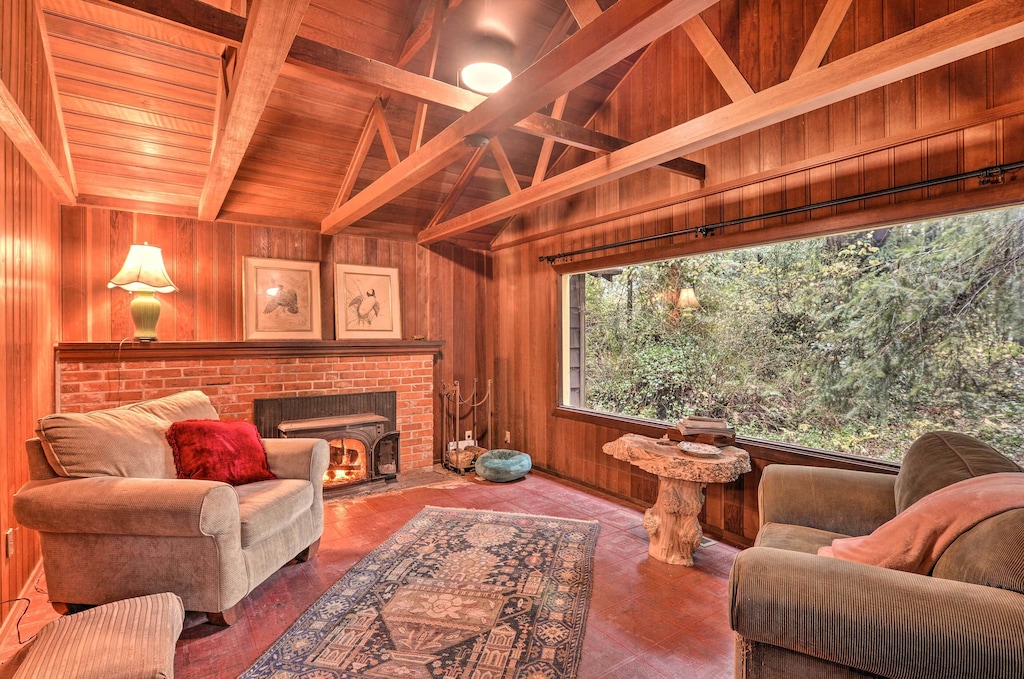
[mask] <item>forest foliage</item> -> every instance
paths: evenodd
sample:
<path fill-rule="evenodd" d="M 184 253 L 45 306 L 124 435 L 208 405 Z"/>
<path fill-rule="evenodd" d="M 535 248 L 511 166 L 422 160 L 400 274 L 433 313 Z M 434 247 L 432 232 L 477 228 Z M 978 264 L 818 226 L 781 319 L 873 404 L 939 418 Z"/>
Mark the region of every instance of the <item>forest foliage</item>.
<path fill-rule="evenodd" d="M 585 276 L 585 408 L 671 422 L 688 415 L 725 417 L 739 434 L 850 454 L 897 460 L 917 436 L 931 430 L 955 430 L 979 437 L 1017 461 L 1024 461 L 1024 260 L 1024 209 L 1017 208 L 955 217 L 845 235 L 790 242 L 630 266 L 613 276 Z M 678 306 L 680 288 L 693 287 L 701 307 L 691 312 Z"/>

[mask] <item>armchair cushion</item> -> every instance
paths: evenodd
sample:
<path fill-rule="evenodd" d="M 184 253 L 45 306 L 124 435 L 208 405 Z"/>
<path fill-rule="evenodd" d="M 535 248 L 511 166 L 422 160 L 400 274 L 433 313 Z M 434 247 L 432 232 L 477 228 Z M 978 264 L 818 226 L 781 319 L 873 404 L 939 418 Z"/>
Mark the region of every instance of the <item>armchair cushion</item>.
<path fill-rule="evenodd" d="M 970 436 L 952 432 L 938 431 L 924 434 L 915 440 L 905 455 L 895 485 L 896 512 L 902 512 L 920 499 L 936 490 L 966 479 L 987 474 L 1002 472 L 1021 472 L 1020 468 L 1010 460 L 986 444 Z"/>
<path fill-rule="evenodd" d="M 211 420 L 186 420 L 172 423 L 165 434 L 171 447 L 178 478 L 185 479 L 221 481 L 235 486 L 276 479 L 268 466 L 267 455 L 255 426 L 248 422 Z"/>
<path fill-rule="evenodd" d="M 256 544 L 265 538 L 280 531 L 281 526 L 294 524 L 303 513 L 308 513 L 314 498 L 313 487 L 308 481 L 293 479 L 281 479 L 273 482 L 259 482 L 237 487 L 241 528 L 241 542 L 243 549 Z"/>
<path fill-rule="evenodd" d="M 171 449 L 164 435 L 169 423 L 189 419 L 217 419 L 218 415 L 206 395 L 199 391 L 189 391 L 115 408 L 84 413 L 57 413 L 39 419 L 37 433 L 48 461 L 56 474 L 66 477 L 112 476 L 142 478 L 175 478 L 175 469 Z"/>

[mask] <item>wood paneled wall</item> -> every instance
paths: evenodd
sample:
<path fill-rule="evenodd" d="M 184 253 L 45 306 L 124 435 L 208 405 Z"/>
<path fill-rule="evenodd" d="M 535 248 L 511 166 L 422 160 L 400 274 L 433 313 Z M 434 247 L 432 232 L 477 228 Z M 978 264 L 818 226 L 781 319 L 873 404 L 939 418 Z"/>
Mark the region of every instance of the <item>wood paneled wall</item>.
<path fill-rule="evenodd" d="M 419 336 L 445 342 L 435 370 L 435 384 L 456 379 L 471 385 L 474 376 L 486 382 L 493 359 L 486 332 L 488 280 L 491 274 L 490 256 L 445 244 L 427 250 L 411 242 L 341 235 L 326 238 L 313 231 L 176 218 L 85 207 L 62 208 L 61 249 L 61 340 L 65 342 L 115 342 L 133 335 L 128 292 L 105 287 L 121 265 L 131 243 L 147 242 L 161 247 L 169 274 L 179 292 L 159 295 L 163 306 L 156 333 L 165 341 L 243 341 L 243 256 L 253 256 L 321 262 L 323 339 L 334 339 L 334 263 L 345 263 L 398 268 L 403 339 Z M 435 401 L 435 431 L 441 431 L 439 400 Z"/>
<path fill-rule="evenodd" d="M 59 205 L 6 135 L 0 137 L 0 328 L 3 338 L 0 360 L 0 409 L 5 421 L 0 436 L 0 534 L 14 527 L 14 556 L 1 549 L 0 600 L 16 597 L 26 586 L 39 558 L 38 541 L 34 532 L 17 528 L 12 511 L 12 494 L 29 479 L 23 441 L 33 433 L 37 418 L 53 410 L 53 345 L 57 338 Z M 60 168 L 63 154 L 34 3 L 20 0 L 4 0 L 0 9 L 0 78 Z M 3 621 L 8 621 L 12 606 L 2 606 Z"/>
<path fill-rule="evenodd" d="M 505 230 L 496 243 L 494 256 L 495 370 L 499 390 L 497 428 L 512 430 L 512 446 L 532 453 L 536 466 L 643 503 L 654 502 L 655 478 L 603 454 L 601 445 L 627 431 L 645 428 L 558 411 L 560 325 L 558 274 L 836 231 L 842 231 L 1024 201 L 1024 172 L 1009 175 L 1002 185 L 963 181 L 837 207 L 737 225 L 706 238 L 695 234 L 579 256 L 556 267 L 538 261 L 538 257 L 710 224 L 1024 159 L 1024 41 L 1020 41 L 709 148 L 693 157 L 708 167 L 704 185 L 654 169 L 611 183 L 537 210 Z M 592 122 L 598 130 L 637 139 L 699 116 L 729 102 L 727 96 L 682 29 L 677 29 L 649 49 Z M 825 0 L 724 0 L 703 17 L 755 92 L 787 78 Z M 854 2 L 826 58 L 827 62 L 923 23 L 970 2 Z M 800 456 L 774 447 L 751 446 L 755 471 L 737 483 L 709 488 L 705 516 L 708 532 L 748 545 L 757 530 L 756 485 L 765 464 L 800 461 Z M 825 459 L 816 464 L 845 465 Z"/>

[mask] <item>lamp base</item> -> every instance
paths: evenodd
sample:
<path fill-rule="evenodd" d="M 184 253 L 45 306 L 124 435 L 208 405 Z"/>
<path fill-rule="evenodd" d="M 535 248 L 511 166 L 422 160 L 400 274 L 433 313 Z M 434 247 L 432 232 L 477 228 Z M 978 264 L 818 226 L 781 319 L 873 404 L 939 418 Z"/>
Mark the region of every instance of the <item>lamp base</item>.
<path fill-rule="evenodd" d="M 160 313 L 160 303 L 153 292 L 145 291 L 133 292 L 133 297 L 129 307 L 135 328 L 135 334 L 134 339 L 141 342 L 152 342 L 157 340 L 156 331 L 156 326 Z"/>

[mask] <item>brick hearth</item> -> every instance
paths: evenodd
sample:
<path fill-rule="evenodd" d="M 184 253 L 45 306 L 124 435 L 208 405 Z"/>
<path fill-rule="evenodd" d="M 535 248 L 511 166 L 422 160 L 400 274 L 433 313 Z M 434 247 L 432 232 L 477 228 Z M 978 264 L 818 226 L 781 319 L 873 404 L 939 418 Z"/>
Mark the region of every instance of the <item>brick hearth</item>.
<path fill-rule="evenodd" d="M 398 394 L 397 423 L 401 436 L 401 469 L 408 470 L 432 466 L 434 369 L 432 353 L 382 354 L 359 356 L 246 357 L 209 358 L 206 351 L 198 351 L 193 359 L 141 360 L 135 355 L 119 360 L 72 360 L 74 351 L 59 351 L 57 360 L 58 410 L 64 412 L 85 412 L 197 388 L 207 394 L 223 419 L 252 421 L 254 398 L 305 396 L 391 390 Z"/>

